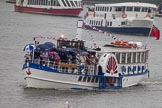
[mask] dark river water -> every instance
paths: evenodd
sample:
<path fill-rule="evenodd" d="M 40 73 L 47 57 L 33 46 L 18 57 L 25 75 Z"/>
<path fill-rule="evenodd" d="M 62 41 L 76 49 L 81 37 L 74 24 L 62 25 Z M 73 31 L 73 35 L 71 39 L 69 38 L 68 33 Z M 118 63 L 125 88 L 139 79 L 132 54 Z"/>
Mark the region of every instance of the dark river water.
<path fill-rule="evenodd" d="M 150 77 L 148 80 L 147 76 L 144 81 L 140 84 L 136 86 L 131 87 L 118 90 L 102 91 L 80 91 L 74 90 L 70 91 L 49 89 L 36 89 L 26 88 L 25 85 L 24 74 L 22 70 L 23 59 L 24 55 L 23 50 L 24 46 L 29 43 L 32 42 L 33 36 L 41 35 L 44 36 L 52 36 L 56 38 L 61 34 L 63 34 L 69 38 L 75 38 L 76 32 L 76 25 L 79 18 L 69 17 L 55 16 L 35 14 L 30 14 L 24 13 L 14 12 L 14 4 L 5 3 L 4 1 L 0 0 L 0 108 L 65 108 L 65 103 L 67 100 L 70 104 L 71 108 L 162 108 L 162 49 L 160 48 L 162 45 L 162 39 L 156 40 L 152 37 L 150 37 L 147 45 L 150 50 L 149 61 Z M 89 46 L 92 44 L 91 37 L 88 35 L 93 35 L 94 39 L 98 45 L 102 45 L 107 42 L 112 41 L 112 39 L 108 37 L 101 33 L 94 31 L 86 32 L 88 31 L 83 31 L 83 39 L 87 41 Z M 147 37 L 139 36 L 122 35 L 114 34 L 119 38 L 124 40 L 135 41 L 141 41 L 147 44 Z M 162 18 L 155 18 L 156 26 L 162 30 Z M 84 10 L 81 14 L 82 17 L 86 9 L 85 5 Z"/>

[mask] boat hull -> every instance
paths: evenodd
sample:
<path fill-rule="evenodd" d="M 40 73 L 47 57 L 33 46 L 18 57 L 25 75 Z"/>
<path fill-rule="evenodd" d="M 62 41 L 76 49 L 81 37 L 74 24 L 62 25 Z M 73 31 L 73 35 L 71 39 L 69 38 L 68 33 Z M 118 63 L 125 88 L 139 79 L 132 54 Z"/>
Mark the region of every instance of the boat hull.
<path fill-rule="evenodd" d="M 95 28 L 100 29 L 98 30 L 106 31 L 119 34 L 126 34 L 137 35 L 141 35 L 148 36 L 150 31 L 150 28 L 136 27 L 99 27 L 95 26 Z M 84 27 L 87 29 L 94 30 L 93 27 L 87 26 Z"/>
<path fill-rule="evenodd" d="M 25 76 L 27 87 L 38 88 L 45 88 L 62 89 L 88 89 L 97 88 L 98 86 L 98 84 L 94 83 L 91 84 L 86 82 L 78 82 L 78 79 L 79 75 L 73 75 L 65 73 L 61 72 L 63 73 L 57 72 L 52 72 L 30 68 L 31 73 L 30 75 L 26 74 Z M 25 74 L 26 72 L 29 69 L 25 69 Z"/>
<path fill-rule="evenodd" d="M 55 89 L 81 89 L 96 90 L 111 89 L 122 88 L 131 86 L 139 84 L 143 78 L 147 73 L 147 72 L 139 74 L 126 76 L 122 76 L 121 82 L 118 82 L 122 85 L 121 86 L 120 88 L 117 84 L 113 86 L 105 87 L 100 87 L 99 84 L 100 84 L 99 81 L 95 83 L 84 81 L 79 81 L 79 77 L 82 76 L 82 77 L 86 77 L 85 75 L 79 74 L 81 75 L 75 74 L 71 74 L 62 72 L 58 72 L 46 69 L 44 68 L 46 67 L 40 67 L 45 69 L 41 70 L 43 69 L 33 68 L 30 67 L 30 74 L 28 74 L 28 68 L 24 69 L 25 73 L 26 87 L 35 88 Z"/>
<path fill-rule="evenodd" d="M 58 9 L 49 8 L 51 9 L 44 8 L 40 8 L 28 7 L 24 7 L 15 5 L 15 11 L 19 12 L 34 13 L 43 14 L 56 15 L 69 16 L 73 16 L 78 17 L 80 13 L 82 10 L 82 8 L 75 8 L 71 9 L 73 8 L 69 9 L 71 8 L 67 9 L 66 8 L 64 9 L 59 8 L 61 9 L 58 8 Z"/>

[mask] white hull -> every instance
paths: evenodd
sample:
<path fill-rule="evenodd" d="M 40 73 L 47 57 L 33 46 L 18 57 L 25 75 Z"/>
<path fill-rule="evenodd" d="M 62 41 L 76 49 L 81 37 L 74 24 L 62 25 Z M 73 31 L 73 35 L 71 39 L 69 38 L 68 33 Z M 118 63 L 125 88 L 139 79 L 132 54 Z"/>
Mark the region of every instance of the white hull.
<path fill-rule="evenodd" d="M 145 75 L 145 74 L 141 75 L 133 76 L 127 77 L 123 77 L 122 83 L 122 87 L 127 87 L 139 84 L 143 79 Z"/>
<path fill-rule="evenodd" d="M 99 83 L 83 82 L 79 82 L 78 79 L 79 75 L 74 75 L 62 73 L 58 73 L 50 72 L 34 69 L 30 69 L 31 73 L 31 75 L 26 75 L 25 80 L 26 78 L 26 87 L 36 88 L 40 88 L 57 89 L 98 89 L 99 85 Z M 139 84 L 145 75 L 146 74 L 140 74 L 142 75 L 127 76 L 123 77 L 122 80 L 122 88 L 131 86 Z M 25 74 L 27 70 L 28 69 L 25 69 Z"/>
<path fill-rule="evenodd" d="M 27 87 L 40 88 L 48 88 L 63 89 L 80 88 L 91 88 L 98 87 L 98 84 L 92 84 L 84 82 L 79 82 L 77 81 L 79 76 L 77 75 L 66 74 L 62 73 L 58 73 L 43 71 L 41 70 L 31 69 L 32 75 L 27 75 L 27 73 L 25 78 L 27 83 Z M 25 70 L 26 72 L 26 69 Z"/>

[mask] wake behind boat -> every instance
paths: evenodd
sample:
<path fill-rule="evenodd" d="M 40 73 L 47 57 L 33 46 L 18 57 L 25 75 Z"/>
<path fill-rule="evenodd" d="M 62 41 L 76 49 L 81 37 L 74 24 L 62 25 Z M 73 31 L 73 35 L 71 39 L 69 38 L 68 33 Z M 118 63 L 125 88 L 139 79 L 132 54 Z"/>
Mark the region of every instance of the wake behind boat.
<path fill-rule="evenodd" d="M 25 62 L 23 66 L 23 69 L 25 73 L 25 79 L 27 83 L 27 87 L 42 88 L 68 89 L 84 89 L 97 90 L 114 89 L 127 87 L 139 84 L 149 72 L 148 67 L 149 50 L 144 47 L 141 42 L 130 42 L 119 40 L 117 40 L 100 48 L 96 47 L 92 48 L 85 47 L 85 42 L 79 38 L 75 39 L 68 39 L 61 36 L 55 43 L 47 42 L 43 43 L 39 43 L 35 40 L 34 41 L 35 44 L 29 44 L 24 47 L 24 51 L 26 52 L 25 58 Z M 78 30 L 82 25 L 82 19 L 78 24 Z M 36 39 L 41 38 L 45 39 L 47 37 L 34 37 Z"/>
<path fill-rule="evenodd" d="M 85 19 L 85 28 L 90 29 L 96 28 L 100 30 L 107 31 L 115 33 L 130 34 L 140 35 L 144 35 L 148 36 L 151 28 L 154 23 L 154 17 L 156 12 L 157 6 L 153 4 L 148 3 L 132 2 L 126 2 L 124 3 L 106 4 L 95 4 L 95 6 L 89 7 L 88 6 L 88 10 L 84 17 Z"/>
<path fill-rule="evenodd" d="M 83 0 L 17 0 L 16 3 L 15 7 L 15 11 L 20 12 L 34 13 L 45 14 L 56 15 L 69 16 L 73 16 L 78 17 L 83 8 L 82 1 Z"/>

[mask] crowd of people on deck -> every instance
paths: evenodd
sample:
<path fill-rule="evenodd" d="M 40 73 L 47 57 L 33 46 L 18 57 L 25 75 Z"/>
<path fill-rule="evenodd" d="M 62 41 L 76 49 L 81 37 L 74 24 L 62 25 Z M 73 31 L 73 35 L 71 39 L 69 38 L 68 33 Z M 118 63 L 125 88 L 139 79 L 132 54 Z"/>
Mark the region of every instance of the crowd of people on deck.
<path fill-rule="evenodd" d="M 33 53 L 33 51 L 32 51 L 28 53 L 26 53 L 25 58 L 26 58 L 26 62 L 31 60 L 32 61 L 35 63 L 37 63 L 41 65 L 46 65 L 46 67 L 48 63 L 48 65 L 52 65 L 54 66 L 59 65 L 59 63 L 75 64 L 79 66 L 82 65 L 84 66 L 85 69 L 85 66 L 88 71 L 87 67 L 91 65 L 95 66 L 97 62 L 97 60 L 95 56 L 95 54 L 90 54 L 92 53 L 88 52 L 87 53 L 82 55 L 80 52 L 76 52 L 64 51 L 64 49 L 54 48 L 53 48 L 49 50 L 46 49 L 45 51 L 41 51 L 40 49 L 36 47 L 36 48 Z"/>

